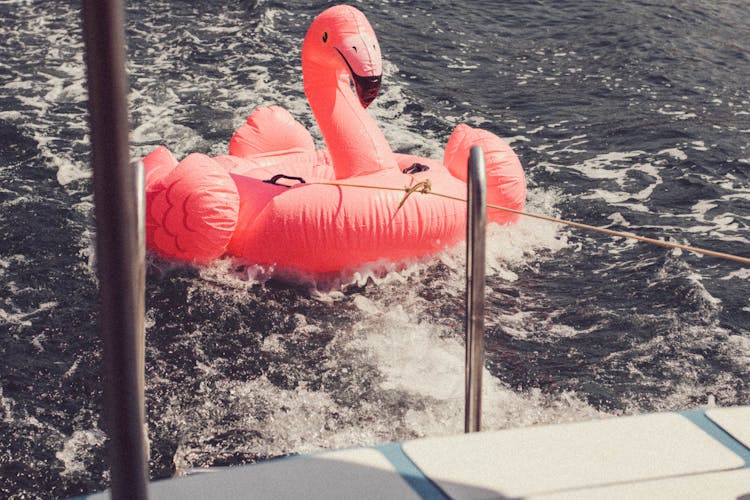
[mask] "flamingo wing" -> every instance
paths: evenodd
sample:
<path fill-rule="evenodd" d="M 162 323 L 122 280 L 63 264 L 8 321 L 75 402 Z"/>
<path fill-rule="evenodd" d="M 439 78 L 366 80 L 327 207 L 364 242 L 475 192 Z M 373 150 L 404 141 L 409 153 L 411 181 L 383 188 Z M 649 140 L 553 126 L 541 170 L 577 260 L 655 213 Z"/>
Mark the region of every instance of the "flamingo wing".
<path fill-rule="evenodd" d="M 147 207 L 147 246 L 164 256 L 201 263 L 206 263 L 223 255 L 237 225 L 240 201 L 237 187 L 230 174 L 220 165 L 208 156 L 195 153 L 188 156 L 171 169 L 165 176 L 147 185 L 146 191 Z"/>

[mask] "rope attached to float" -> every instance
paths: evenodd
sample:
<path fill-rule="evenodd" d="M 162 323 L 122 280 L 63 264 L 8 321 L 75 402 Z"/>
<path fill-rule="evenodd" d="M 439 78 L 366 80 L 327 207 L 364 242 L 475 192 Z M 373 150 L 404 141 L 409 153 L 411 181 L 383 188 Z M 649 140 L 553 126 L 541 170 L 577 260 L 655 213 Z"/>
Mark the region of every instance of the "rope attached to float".
<path fill-rule="evenodd" d="M 634 240 L 641 242 L 664 247 L 686 251 L 697 254 L 714 257 L 750 265 L 750 258 L 730 254 L 677 243 L 640 236 L 632 233 L 617 231 L 601 227 L 566 220 L 500 206 L 492 204 L 487 204 L 488 208 L 498 210 L 579 229 L 606 234 L 610 236 Z M 401 188 L 384 186 L 368 185 L 333 182 L 322 182 L 310 183 L 325 185 L 406 192 L 398 206 L 398 209 L 402 208 L 410 196 L 414 193 L 428 194 L 444 198 L 466 203 L 467 199 L 432 191 L 430 179 L 426 179 L 414 185 Z"/>
<path fill-rule="evenodd" d="M 398 206 L 397 211 L 401 209 L 408 199 L 414 192 L 418 192 L 424 194 L 430 194 L 432 186 L 430 180 L 426 179 L 408 188 L 404 188 L 406 193 L 401 201 Z"/>

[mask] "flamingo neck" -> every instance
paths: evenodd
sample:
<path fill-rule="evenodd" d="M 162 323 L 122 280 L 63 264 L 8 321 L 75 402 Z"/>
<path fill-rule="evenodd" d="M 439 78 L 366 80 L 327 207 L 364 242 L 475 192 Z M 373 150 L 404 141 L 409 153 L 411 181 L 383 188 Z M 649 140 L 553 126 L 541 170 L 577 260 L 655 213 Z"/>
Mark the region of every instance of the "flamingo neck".
<path fill-rule="evenodd" d="M 398 168 L 395 156 L 381 131 L 373 119 L 360 104 L 356 95 L 350 87 L 349 76 L 345 71 L 337 73 L 303 60 L 303 76 L 305 93 L 331 156 L 336 178 L 341 179 L 370 173 L 390 168 Z"/>

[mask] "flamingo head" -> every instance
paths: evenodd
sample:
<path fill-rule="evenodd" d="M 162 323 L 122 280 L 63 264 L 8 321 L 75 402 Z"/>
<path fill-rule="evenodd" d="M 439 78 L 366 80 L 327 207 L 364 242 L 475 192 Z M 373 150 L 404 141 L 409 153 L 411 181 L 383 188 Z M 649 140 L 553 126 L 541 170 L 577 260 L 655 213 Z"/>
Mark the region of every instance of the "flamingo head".
<path fill-rule="evenodd" d="M 308 64 L 313 64 L 324 70 L 328 70 L 337 74 L 349 74 L 360 102 L 365 109 L 377 97 L 380 87 L 382 75 L 382 61 L 378 41 L 370 24 L 362 12 L 355 8 L 347 5 L 339 5 L 325 10 L 315 18 L 308 31 L 303 44 L 302 51 L 303 68 Z"/>

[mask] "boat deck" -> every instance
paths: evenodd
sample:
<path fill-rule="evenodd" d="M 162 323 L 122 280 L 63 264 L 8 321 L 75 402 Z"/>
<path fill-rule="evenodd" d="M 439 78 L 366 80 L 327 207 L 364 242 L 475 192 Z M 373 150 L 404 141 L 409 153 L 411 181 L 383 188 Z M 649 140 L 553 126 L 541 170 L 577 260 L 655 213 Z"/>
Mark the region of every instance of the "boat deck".
<path fill-rule="evenodd" d="M 502 498 L 557 499 L 677 498 L 682 499 L 750 499 L 750 410 L 750 406 L 609 418 L 593 421 L 523 428 L 425 439 L 279 459 L 253 465 L 224 469 L 152 483 L 149 487 L 150 497 L 162 499 L 293 498 L 318 499 L 350 498 L 387 499 L 479 499 Z M 86 498 L 96 499 L 109 498 L 108 491 Z"/>

